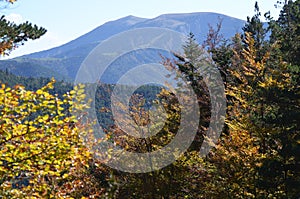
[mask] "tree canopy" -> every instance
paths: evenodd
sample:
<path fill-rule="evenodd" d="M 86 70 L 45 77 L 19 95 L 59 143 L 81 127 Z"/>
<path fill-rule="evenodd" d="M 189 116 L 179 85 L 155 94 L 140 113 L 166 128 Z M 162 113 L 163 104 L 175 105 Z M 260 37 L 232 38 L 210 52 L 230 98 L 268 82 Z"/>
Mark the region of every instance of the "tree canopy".
<path fill-rule="evenodd" d="M 19 46 L 25 44 L 23 43 L 29 40 L 29 39 L 34 40 L 39 38 L 46 33 L 46 29 L 43 28 L 33 24 L 27 21 L 27 22 L 19 24 L 16 24 L 7 20 L 3 14 L 0 18 L 0 55 L 8 55 L 10 51 L 18 47 Z M 13 3 L 17 0 L 2 0 L 2 3 Z M 0 4 L 1 6 L 1 2 L 0 0 Z"/>
<path fill-rule="evenodd" d="M 102 142 L 110 142 L 125 150 L 140 153 L 155 151 L 171 142 L 179 129 L 181 114 L 181 106 L 176 96 L 171 91 L 153 86 L 140 87 L 130 98 L 130 110 L 121 123 L 125 125 L 127 119 L 135 122 L 138 133 L 149 133 L 151 112 L 150 105 L 161 104 L 165 111 L 156 117 L 165 117 L 166 121 L 158 123 L 151 128 L 161 129 L 157 134 L 146 138 L 136 138 L 127 134 L 116 123 L 112 113 L 110 96 L 115 85 L 98 85 L 95 100 L 96 113 L 99 121 L 104 129 L 105 135 L 103 139 L 96 139 L 90 127 L 95 121 L 85 120 L 86 110 L 90 106 L 86 102 L 83 85 L 76 85 L 72 90 L 70 85 L 62 81 L 55 84 L 55 80 L 16 77 L 6 71 L 0 73 L 1 82 L 0 89 L 0 196 L 4 198 L 242 198 L 282 198 L 295 199 L 300 197 L 300 85 L 299 81 L 300 65 L 299 56 L 300 42 L 300 0 L 278 2 L 278 6 L 282 6 L 279 18 L 275 20 L 267 13 L 267 24 L 261 21 L 262 15 L 256 2 L 254 16 L 248 18 L 243 30 L 229 39 L 224 39 L 220 33 L 222 20 L 214 31 L 211 25 L 204 44 L 199 44 L 192 33 L 188 37 L 183 54 L 175 54 L 174 59 L 163 58 L 162 63 L 170 72 L 181 76 L 194 90 L 201 113 L 195 140 L 185 153 L 171 164 L 159 170 L 143 173 L 127 173 L 110 168 L 104 164 L 114 158 L 110 150 L 106 151 L 104 161 L 99 160 L 87 149 Z M 213 97 L 206 85 L 200 68 L 210 62 L 223 77 L 227 106 L 225 126 L 217 143 L 211 144 L 213 148 L 206 157 L 201 157 L 199 153 L 209 125 L 212 119 L 211 112 Z M 36 39 L 45 33 L 44 29 L 28 23 L 16 25 L 2 17 L 0 21 L 0 53 L 5 54 L 29 39 Z M 73 115 L 74 110 L 79 114 Z M 150 163 L 155 160 L 149 158 Z"/>

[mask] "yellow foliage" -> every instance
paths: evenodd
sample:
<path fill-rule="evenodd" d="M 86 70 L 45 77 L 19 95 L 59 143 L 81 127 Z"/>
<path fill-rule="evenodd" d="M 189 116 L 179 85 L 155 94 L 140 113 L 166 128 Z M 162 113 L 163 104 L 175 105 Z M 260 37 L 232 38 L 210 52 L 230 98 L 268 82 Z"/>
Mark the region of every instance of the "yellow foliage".
<path fill-rule="evenodd" d="M 27 90 L 22 86 L 17 86 L 12 89 L 2 84 L 0 88 L 0 180 L 0 195 L 4 198 L 48 198 L 55 195 L 54 186 L 58 181 L 68 177 L 68 172 L 70 168 L 75 167 L 78 162 L 84 162 L 89 155 L 82 146 L 82 139 L 79 133 L 83 131 L 83 128 L 75 117 L 69 113 L 75 108 L 72 102 L 74 95 L 64 95 L 64 99 L 60 99 L 56 96 L 49 93 L 49 89 L 53 88 L 54 79 L 45 86 L 35 92 Z M 82 111 L 88 105 L 76 105 L 81 109 L 76 111 Z M 83 96 L 78 95 L 76 101 L 82 101 Z M 76 94 L 76 90 L 71 94 Z"/>
<path fill-rule="evenodd" d="M 10 49 L 14 46 L 13 45 L 11 41 L 7 42 L 3 42 L 3 40 L 0 44 L 0 55 L 3 56 L 5 55 L 5 51 L 8 49 Z"/>

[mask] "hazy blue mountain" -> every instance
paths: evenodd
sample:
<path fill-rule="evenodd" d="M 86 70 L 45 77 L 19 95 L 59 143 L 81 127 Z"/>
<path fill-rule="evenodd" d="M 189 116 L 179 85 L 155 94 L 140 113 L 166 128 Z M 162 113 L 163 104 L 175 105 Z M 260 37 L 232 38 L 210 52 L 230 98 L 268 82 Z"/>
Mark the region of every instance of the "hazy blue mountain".
<path fill-rule="evenodd" d="M 129 16 L 113 21 L 108 22 L 83 35 L 76 39 L 58 47 L 24 56 L 22 57 L 31 58 L 47 58 L 51 57 L 56 58 L 72 57 L 79 56 L 85 54 L 91 50 L 98 44 L 102 41 L 110 37 L 115 34 L 131 29 L 133 25 L 144 21 L 148 19 L 145 19 L 132 16 Z"/>
<path fill-rule="evenodd" d="M 139 18 L 134 16 L 129 16 L 113 21 L 108 22 L 87 33 L 76 39 L 58 47 L 43 51 L 8 60 L 0 61 L 0 69 L 8 68 L 9 71 L 15 74 L 34 77 L 39 76 L 54 77 L 71 81 L 76 77 L 76 74 L 82 62 L 85 58 L 98 44 L 112 36 L 121 32 L 137 28 L 150 27 L 168 28 L 182 33 L 188 35 L 191 31 L 195 35 L 197 40 L 201 43 L 205 38 L 208 32 L 208 23 L 214 27 L 215 27 L 219 20 L 222 20 L 222 26 L 221 33 L 227 38 L 232 37 L 235 33 L 240 32 L 245 23 L 245 21 L 217 13 L 201 12 L 203 13 L 177 14 L 165 14 L 152 19 Z M 120 74 L 116 75 L 117 71 L 125 71 L 132 68 L 132 63 L 128 57 L 117 62 L 116 66 L 112 65 L 110 70 L 102 80 L 111 83 L 110 80 L 115 79 L 115 75 L 120 77 Z M 146 58 L 143 61 L 143 53 L 139 54 L 142 63 L 147 63 Z M 151 55 L 156 53 L 150 52 Z M 156 59 L 160 59 L 158 55 Z M 149 57 L 149 51 L 147 55 Z"/>

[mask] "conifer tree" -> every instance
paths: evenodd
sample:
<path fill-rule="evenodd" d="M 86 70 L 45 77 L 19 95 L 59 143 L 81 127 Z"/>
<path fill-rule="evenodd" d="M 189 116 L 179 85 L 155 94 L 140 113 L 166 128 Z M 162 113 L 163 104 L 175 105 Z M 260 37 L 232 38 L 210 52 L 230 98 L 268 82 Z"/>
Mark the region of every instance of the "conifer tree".
<path fill-rule="evenodd" d="M 29 40 L 29 39 L 34 40 L 39 38 L 46 33 L 46 29 L 43 28 L 33 24 L 27 21 L 27 22 L 19 24 L 16 24 L 7 20 L 3 14 L 0 18 L 0 55 L 4 56 L 5 55 L 9 55 L 9 52 L 19 46 L 25 44 L 23 43 Z M 1 2 L 0 0 L 0 5 L 4 3 L 13 3 L 16 1 L 14 0 L 2 0 Z"/>

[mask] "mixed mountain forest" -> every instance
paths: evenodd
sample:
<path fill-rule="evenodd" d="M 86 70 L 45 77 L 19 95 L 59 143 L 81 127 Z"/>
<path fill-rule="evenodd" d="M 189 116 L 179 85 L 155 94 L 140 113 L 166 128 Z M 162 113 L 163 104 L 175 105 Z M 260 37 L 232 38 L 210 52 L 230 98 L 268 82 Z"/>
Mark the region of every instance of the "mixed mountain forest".
<path fill-rule="evenodd" d="M 101 162 L 89 149 L 89 145 L 95 145 L 94 138 L 85 140 L 86 136 L 92 135 L 91 128 L 94 122 L 85 120 L 86 111 L 93 105 L 86 97 L 84 84 L 74 85 L 67 81 L 41 77 L 24 77 L 13 74 L 8 70 L 0 71 L 0 198 L 162 198 L 244 198 L 281 198 L 296 199 L 300 198 L 300 30 L 300 0 L 275 2 L 281 11 L 279 17 L 275 19 L 268 13 L 262 14 L 256 2 L 254 16 L 247 18 L 242 31 L 227 39 L 220 33 L 221 19 L 215 28 L 210 27 L 204 42 L 198 43 L 193 33 L 189 33 L 187 43 L 183 47 L 184 54 L 175 54 L 172 59 L 162 57 L 161 63 L 171 72 L 179 72 L 194 90 L 201 113 L 196 136 L 188 150 L 173 163 L 161 169 L 145 173 L 129 173 L 110 168 L 106 163 L 113 157 L 108 150 Z M 152 102 L 159 102 L 165 108 L 167 120 L 157 135 L 146 138 L 137 138 L 127 135 L 115 122 L 112 114 L 110 97 L 115 84 L 98 84 L 95 100 L 97 118 L 106 135 L 104 139 L 129 151 L 144 153 L 157 150 L 171 142 L 178 129 L 181 108 L 178 99 L 169 91 L 156 85 L 149 85 L 138 88 L 131 98 L 130 116 L 137 123 L 143 125 L 147 123 Z M 226 111 L 225 124 L 217 143 L 212 145 L 212 150 L 204 157 L 198 155 L 212 117 L 210 112 L 212 104 L 211 97 L 203 77 L 199 72 L 203 60 L 204 50 L 208 52 L 206 60 L 212 61 L 223 78 L 226 101 Z M 0 21 L 0 52 L 2 56 L 8 56 L 10 52 L 30 39 L 37 39 L 45 34 L 46 30 L 28 22 L 17 25 L 1 16 Z M 1 0 L 1 4 L 14 3 L 14 0 Z"/>

